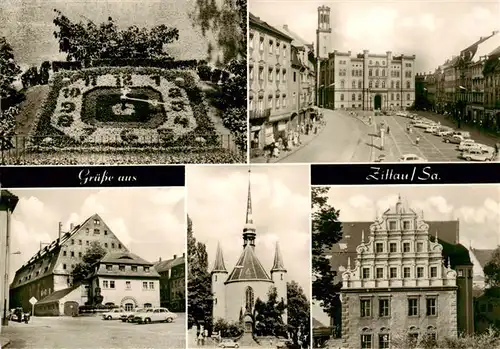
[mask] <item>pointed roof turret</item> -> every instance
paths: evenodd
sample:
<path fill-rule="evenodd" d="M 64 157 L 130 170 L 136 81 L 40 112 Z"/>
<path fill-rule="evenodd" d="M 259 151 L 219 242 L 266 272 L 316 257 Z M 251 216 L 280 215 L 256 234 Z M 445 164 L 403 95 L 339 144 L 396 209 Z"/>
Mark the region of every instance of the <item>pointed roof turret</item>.
<path fill-rule="evenodd" d="M 273 282 L 258 259 L 252 246 L 247 245 L 244 250 L 237 262 L 233 270 L 229 276 L 226 282 L 227 283 L 242 281 L 260 281 Z"/>
<path fill-rule="evenodd" d="M 222 273 L 227 273 L 224 262 L 223 253 L 219 243 L 218 242 L 217 248 L 215 261 L 212 272 L 213 273 L 217 272 Z"/>
<path fill-rule="evenodd" d="M 282 257 L 279 247 L 279 242 L 276 242 L 275 249 L 275 253 L 273 266 L 271 270 L 271 273 L 280 271 L 282 272 L 286 272 L 286 269 L 285 269 Z"/>
<path fill-rule="evenodd" d="M 248 173 L 249 177 L 248 178 L 248 188 L 247 201 L 246 218 L 244 227 L 243 231 L 244 247 L 248 245 L 255 247 L 256 228 L 253 221 L 252 212 L 251 188 L 251 181 L 250 179 L 251 171 L 249 168 Z"/>

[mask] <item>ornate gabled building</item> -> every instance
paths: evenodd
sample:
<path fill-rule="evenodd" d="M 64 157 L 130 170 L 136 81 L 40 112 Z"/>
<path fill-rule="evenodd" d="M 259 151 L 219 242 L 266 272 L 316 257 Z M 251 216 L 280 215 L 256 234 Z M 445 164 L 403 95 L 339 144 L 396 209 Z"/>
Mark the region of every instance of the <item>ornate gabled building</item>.
<path fill-rule="evenodd" d="M 98 241 L 103 248 L 109 252 L 128 252 L 128 250 L 106 224 L 98 214 L 94 214 L 79 225 L 75 226 L 71 224 L 68 232 L 63 232 L 61 221 L 59 225 L 58 238 L 44 247 L 40 243 L 40 250 L 18 270 L 10 287 L 10 308 L 23 307 L 26 312 L 32 309 L 29 300 L 33 297 L 37 298 L 41 311 L 46 313 L 59 312 L 59 308 L 53 295 L 60 297 L 65 297 L 75 289 L 71 277 L 71 273 L 76 264 L 81 263 L 84 253 L 93 242 Z M 76 299 L 71 300 L 82 305 L 87 301 L 86 291 L 82 290 Z M 44 303 L 49 304 L 42 307 Z M 50 309 L 54 305 L 55 309 Z"/>
<path fill-rule="evenodd" d="M 356 249 L 357 255 L 353 262 L 349 259 L 347 269 L 342 275 L 342 339 L 344 348 L 390 348 L 391 338 L 403 335 L 417 338 L 426 335 L 436 338 L 457 337 L 457 272 L 451 268 L 450 263 L 443 260 L 443 246 L 432 239 L 429 233 L 429 225 L 414 211 L 404 206 L 400 197 L 394 209 L 389 209 L 371 225 L 366 237 L 363 235 L 361 243 Z"/>
<path fill-rule="evenodd" d="M 212 271 L 213 315 L 214 319 L 222 318 L 228 321 L 238 321 L 243 319 L 248 333 L 252 325 L 252 316 L 256 299 L 266 301 L 269 290 L 273 287 L 277 289 L 278 300 L 282 300 L 286 306 L 287 301 L 286 282 L 286 272 L 278 244 L 276 242 L 274 262 L 269 275 L 259 260 L 256 254 L 256 227 L 253 221 L 250 183 L 249 181 L 247 203 L 246 220 L 243 231 L 243 250 L 231 273 L 228 272 L 225 266 L 222 249 L 217 247 L 216 257 Z M 283 323 L 287 323 L 286 311 L 283 317 Z"/>

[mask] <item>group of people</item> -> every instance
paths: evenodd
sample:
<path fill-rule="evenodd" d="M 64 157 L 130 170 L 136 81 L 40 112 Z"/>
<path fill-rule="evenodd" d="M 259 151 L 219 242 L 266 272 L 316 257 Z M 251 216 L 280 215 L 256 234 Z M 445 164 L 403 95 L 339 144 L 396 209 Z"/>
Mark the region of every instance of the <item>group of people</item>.
<path fill-rule="evenodd" d="M 51 66 L 49 62 L 43 62 L 39 69 L 35 66 L 31 67 L 24 72 L 21 76 L 21 82 L 24 89 L 34 86 L 48 84 L 50 76 L 50 70 Z"/>

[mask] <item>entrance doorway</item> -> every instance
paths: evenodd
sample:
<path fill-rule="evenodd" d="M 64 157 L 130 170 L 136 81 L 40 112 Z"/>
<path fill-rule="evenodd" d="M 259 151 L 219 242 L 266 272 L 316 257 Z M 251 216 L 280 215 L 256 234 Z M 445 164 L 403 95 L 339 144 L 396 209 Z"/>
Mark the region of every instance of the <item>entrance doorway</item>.
<path fill-rule="evenodd" d="M 377 110 L 381 109 L 382 103 L 382 96 L 378 94 L 376 96 L 375 94 L 374 101 L 374 109 Z"/>

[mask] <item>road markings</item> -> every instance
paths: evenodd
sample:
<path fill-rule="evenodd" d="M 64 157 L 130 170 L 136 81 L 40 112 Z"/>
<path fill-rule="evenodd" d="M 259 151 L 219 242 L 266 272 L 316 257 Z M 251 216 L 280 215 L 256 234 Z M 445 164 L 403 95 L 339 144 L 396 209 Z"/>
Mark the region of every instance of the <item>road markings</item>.
<path fill-rule="evenodd" d="M 410 142 L 410 144 L 413 144 L 413 140 L 411 138 L 406 132 L 403 128 L 395 119 L 392 115 L 388 115 L 386 116 L 390 116 L 397 125 L 402 132 L 402 133 L 406 135 Z M 422 151 L 422 150 L 415 146 L 414 146 L 420 153 L 420 154 L 424 159 L 425 157 L 425 156 Z M 399 147 L 397 144 L 397 142 L 395 142 L 397 148 L 399 149 Z M 391 137 L 395 140 L 395 139 L 391 133 Z M 388 121 L 385 117 L 384 120 Z M 401 156 L 403 155 L 405 154 L 401 154 Z"/>

